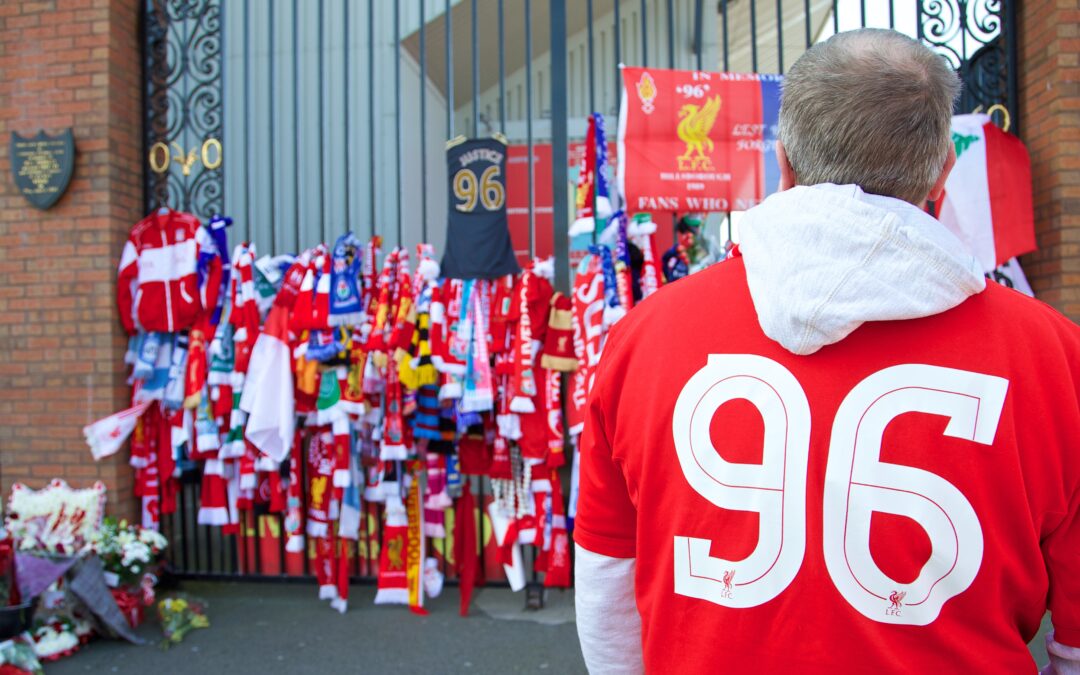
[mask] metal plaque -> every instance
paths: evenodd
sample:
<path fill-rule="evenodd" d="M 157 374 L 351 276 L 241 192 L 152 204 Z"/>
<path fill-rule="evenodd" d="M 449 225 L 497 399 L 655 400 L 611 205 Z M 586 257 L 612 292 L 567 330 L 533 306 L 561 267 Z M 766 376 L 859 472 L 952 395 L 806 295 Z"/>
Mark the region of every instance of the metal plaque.
<path fill-rule="evenodd" d="M 72 129 L 68 128 L 56 136 L 48 136 L 43 129 L 35 136 L 26 138 L 12 131 L 10 147 L 11 166 L 17 188 L 32 206 L 44 211 L 55 204 L 67 189 L 73 174 L 75 149 Z"/>

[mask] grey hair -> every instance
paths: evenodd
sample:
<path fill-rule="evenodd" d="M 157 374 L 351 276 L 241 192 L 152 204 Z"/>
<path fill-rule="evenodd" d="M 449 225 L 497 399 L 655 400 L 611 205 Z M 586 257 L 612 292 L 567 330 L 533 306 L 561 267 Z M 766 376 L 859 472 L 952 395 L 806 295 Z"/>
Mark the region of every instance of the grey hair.
<path fill-rule="evenodd" d="M 895 197 L 916 204 L 922 203 L 943 169 L 951 141 L 950 127 L 953 108 L 960 89 L 960 80 L 944 58 L 907 36 L 891 30 L 863 29 L 840 33 L 810 48 L 790 69 L 783 81 L 779 136 L 799 184 L 810 185 L 821 183 L 856 184 L 869 193 Z"/>

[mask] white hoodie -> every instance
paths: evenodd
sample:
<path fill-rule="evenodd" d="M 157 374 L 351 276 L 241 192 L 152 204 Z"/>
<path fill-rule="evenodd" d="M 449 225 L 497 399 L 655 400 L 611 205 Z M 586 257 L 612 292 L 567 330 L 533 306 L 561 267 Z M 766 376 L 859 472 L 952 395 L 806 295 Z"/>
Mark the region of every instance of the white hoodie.
<path fill-rule="evenodd" d="M 921 318 L 944 312 L 985 288 L 985 280 L 977 260 L 954 235 L 917 207 L 897 199 L 864 193 L 858 186 L 825 184 L 809 187 L 801 186 L 775 194 L 747 213 L 742 221 L 740 249 L 745 262 L 748 286 L 763 332 L 793 354 L 806 355 L 844 338 L 865 322 Z"/>
<path fill-rule="evenodd" d="M 809 354 L 845 338 L 864 322 L 921 318 L 947 311 L 985 288 L 986 281 L 975 258 L 955 236 L 919 208 L 897 199 L 864 193 L 857 185 L 821 185 L 796 187 L 773 195 L 746 214 L 740 225 L 742 251 L 750 294 L 764 333 L 794 354 Z M 634 559 L 620 559 L 596 554 L 578 546 L 575 571 L 578 630 L 586 665 L 591 673 L 642 673 L 640 619 L 634 601 Z M 1058 673 L 1073 673 L 1065 659 L 1064 648 L 1047 640 Z"/>

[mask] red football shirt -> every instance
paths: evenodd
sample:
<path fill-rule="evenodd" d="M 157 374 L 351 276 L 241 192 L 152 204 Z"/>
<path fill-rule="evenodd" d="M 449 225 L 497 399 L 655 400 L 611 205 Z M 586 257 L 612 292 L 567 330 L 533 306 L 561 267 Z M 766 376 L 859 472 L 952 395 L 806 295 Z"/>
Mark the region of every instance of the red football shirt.
<path fill-rule="evenodd" d="M 612 332 L 600 366 L 583 435 L 580 500 L 575 535 L 577 543 L 598 554 L 637 558 L 635 588 L 642 624 L 645 667 L 651 672 L 796 672 L 801 673 L 1034 672 L 1027 646 L 1049 607 L 1059 642 L 1080 646 L 1080 329 L 1048 306 L 995 284 L 950 311 L 925 319 L 865 324 L 845 339 L 810 356 L 795 356 L 762 334 L 747 287 L 743 261 L 737 258 L 675 283 L 631 312 Z"/>

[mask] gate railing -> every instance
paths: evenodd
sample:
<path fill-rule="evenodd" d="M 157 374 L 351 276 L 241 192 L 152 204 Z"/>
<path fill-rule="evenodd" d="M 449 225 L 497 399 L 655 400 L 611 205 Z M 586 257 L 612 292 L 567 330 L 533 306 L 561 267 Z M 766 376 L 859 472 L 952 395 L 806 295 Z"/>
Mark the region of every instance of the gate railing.
<path fill-rule="evenodd" d="M 781 73 L 811 44 L 835 32 L 861 26 L 894 27 L 920 39 L 947 57 L 966 82 L 958 113 L 1003 104 L 1018 129 L 1016 0 L 619 0 L 418 0 L 389 3 L 332 0 L 262 3 L 258 0 L 144 0 L 142 27 L 147 211 L 166 204 L 204 217 L 228 210 L 238 221 L 236 236 L 275 253 L 302 248 L 346 229 L 408 245 L 435 234 L 445 188 L 432 178 L 439 162 L 429 161 L 428 148 L 460 132 L 479 134 L 481 129 L 523 122 L 529 165 L 529 254 L 537 252 L 537 232 L 535 184 L 551 181 L 554 232 L 565 232 L 569 215 L 567 165 L 570 125 L 603 101 L 618 101 L 622 91 L 618 64 Z M 177 513 L 163 518 L 173 570 L 185 576 L 275 578 L 309 575 L 307 554 L 300 569 L 286 570 L 281 516 L 248 511 L 237 536 L 196 524 L 201 479 L 196 466 L 184 474 Z M 382 520 L 373 512 L 374 530 L 365 525 L 352 572 L 357 580 L 374 578 Z M 416 105 L 420 112 L 418 130 L 407 126 L 403 65 L 414 62 L 419 72 Z M 552 146 L 552 174 L 534 175 L 535 129 L 542 123 Z M 553 236 L 557 283 L 565 288 L 569 275 L 566 237 Z M 308 71 L 317 75 L 314 101 L 304 97 Z M 445 123 L 431 123 L 429 110 L 445 104 Z M 481 46 L 497 43 L 495 61 L 482 59 Z M 495 40 L 478 28 L 494 18 Z M 313 175 L 319 176 L 315 196 L 305 187 Z M 485 486 L 474 480 L 481 506 Z M 533 38 L 547 34 L 546 50 Z M 416 33 L 401 33 L 415 22 Z"/>

